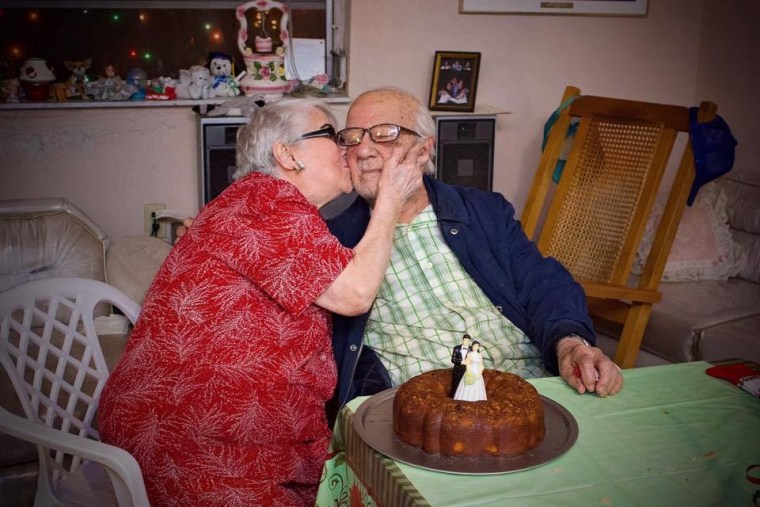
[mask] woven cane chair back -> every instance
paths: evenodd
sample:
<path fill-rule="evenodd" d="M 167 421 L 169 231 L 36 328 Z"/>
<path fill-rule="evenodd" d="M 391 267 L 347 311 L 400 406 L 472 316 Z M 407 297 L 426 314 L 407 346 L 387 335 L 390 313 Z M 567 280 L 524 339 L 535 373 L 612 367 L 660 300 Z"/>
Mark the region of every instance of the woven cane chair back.
<path fill-rule="evenodd" d="M 522 217 L 525 233 L 535 240 L 543 253 L 560 261 L 584 287 L 592 314 L 604 317 L 625 325 L 615 360 L 622 367 L 633 366 L 652 305 L 661 298 L 657 290 L 694 175 L 693 155 L 688 141 L 689 121 L 688 108 L 684 107 L 581 95 L 577 88 L 567 87 L 562 103 L 572 102 L 560 115 L 551 132 Z M 652 209 L 661 189 L 667 194 L 667 203 L 642 275 L 632 284 L 631 270 Z M 551 176 L 565 144 L 565 137 L 571 118 L 579 118 L 579 123 L 559 184 L 553 189 Z M 679 136 L 684 139 L 674 179 L 669 189 L 661 188 Z M 702 122 L 715 114 L 715 105 L 703 102 L 700 113 Z M 545 217 L 539 232 L 539 220 Z"/>

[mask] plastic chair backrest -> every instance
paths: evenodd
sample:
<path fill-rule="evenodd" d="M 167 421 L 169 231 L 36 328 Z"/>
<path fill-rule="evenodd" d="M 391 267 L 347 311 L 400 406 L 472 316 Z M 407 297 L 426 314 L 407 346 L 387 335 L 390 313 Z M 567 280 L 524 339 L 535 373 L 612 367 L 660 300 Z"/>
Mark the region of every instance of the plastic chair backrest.
<path fill-rule="evenodd" d="M 133 324 L 139 315 L 140 307 L 113 287 L 98 281 L 79 278 L 50 278 L 30 282 L 0 293 L 0 362 L 7 372 L 28 419 L 43 423 L 49 427 L 85 438 L 99 439 L 93 424 L 101 391 L 109 374 L 95 329 L 93 314 L 97 303 L 106 302 L 115 305 Z M 82 462 L 78 456 L 61 451 L 38 446 L 40 457 L 40 477 L 48 477 L 50 491 L 56 491 L 58 482 L 77 472 Z"/>

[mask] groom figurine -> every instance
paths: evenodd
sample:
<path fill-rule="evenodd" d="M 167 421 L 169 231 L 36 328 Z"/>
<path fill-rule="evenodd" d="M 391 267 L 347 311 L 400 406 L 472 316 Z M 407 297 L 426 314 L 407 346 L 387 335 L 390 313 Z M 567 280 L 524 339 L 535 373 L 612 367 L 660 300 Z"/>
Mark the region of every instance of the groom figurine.
<path fill-rule="evenodd" d="M 452 382 L 450 392 L 450 397 L 453 398 L 459 384 L 465 372 L 466 367 L 462 365 L 462 362 L 465 358 L 469 350 L 471 337 L 467 334 L 463 334 L 461 345 L 456 345 L 453 349 L 451 361 L 454 365 L 452 371 Z"/>

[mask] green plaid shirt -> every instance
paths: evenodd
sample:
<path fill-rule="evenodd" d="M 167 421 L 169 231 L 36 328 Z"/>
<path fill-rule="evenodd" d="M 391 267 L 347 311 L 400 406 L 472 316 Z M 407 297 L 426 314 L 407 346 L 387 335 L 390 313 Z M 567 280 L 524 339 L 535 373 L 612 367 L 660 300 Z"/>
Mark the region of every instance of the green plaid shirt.
<path fill-rule="evenodd" d="M 398 385 L 412 377 L 428 370 L 451 367 L 452 348 L 460 343 L 465 332 L 480 343 L 485 367 L 507 371 L 529 378 L 549 375 L 543 366 L 539 352 L 522 331 L 501 314 L 463 268 L 442 237 L 435 213 L 429 205 L 409 224 L 400 224 L 396 226 L 390 264 L 380 288 L 365 331 L 364 342 L 374 350 L 388 370 L 394 385 Z"/>

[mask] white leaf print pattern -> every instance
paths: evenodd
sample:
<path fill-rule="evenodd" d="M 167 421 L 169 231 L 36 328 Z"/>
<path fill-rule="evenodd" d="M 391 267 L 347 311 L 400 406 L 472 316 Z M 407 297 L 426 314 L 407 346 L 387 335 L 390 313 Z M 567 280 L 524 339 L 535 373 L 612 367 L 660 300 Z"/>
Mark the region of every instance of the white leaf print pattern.
<path fill-rule="evenodd" d="M 354 254 L 331 237 L 316 210 L 288 183 L 255 173 L 231 186 L 229 191 L 205 207 L 186 236 L 177 243 L 153 282 L 125 353 L 109 379 L 102 396 L 99 411 L 102 438 L 132 452 L 140 463 L 153 503 L 171 505 L 256 505 L 298 505 L 304 499 L 284 486 L 290 482 L 317 484 L 329 439 L 323 408 L 336 383 L 336 368 L 332 358 L 328 314 L 311 304 L 341 272 Z"/>

